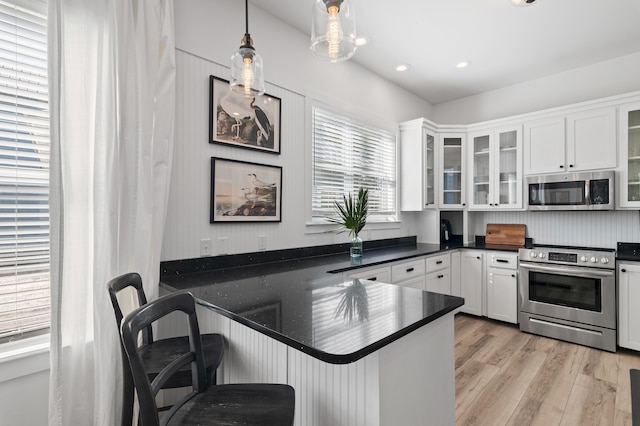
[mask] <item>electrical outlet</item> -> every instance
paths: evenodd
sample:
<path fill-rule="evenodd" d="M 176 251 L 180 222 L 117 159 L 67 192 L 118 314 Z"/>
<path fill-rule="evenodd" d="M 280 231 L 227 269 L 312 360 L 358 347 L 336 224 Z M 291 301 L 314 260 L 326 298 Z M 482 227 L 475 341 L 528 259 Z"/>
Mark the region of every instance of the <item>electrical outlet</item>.
<path fill-rule="evenodd" d="M 210 238 L 200 239 L 200 256 L 204 257 L 205 256 L 212 256 L 211 240 Z"/>
<path fill-rule="evenodd" d="M 266 236 L 264 235 L 258 235 L 258 250 L 261 251 L 265 251 L 266 249 Z"/>
<path fill-rule="evenodd" d="M 228 246 L 228 237 L 219 237 L 218 240 L 218 254 L 220 255 L 224 255 L 228 254 L 229 249 Z"/>

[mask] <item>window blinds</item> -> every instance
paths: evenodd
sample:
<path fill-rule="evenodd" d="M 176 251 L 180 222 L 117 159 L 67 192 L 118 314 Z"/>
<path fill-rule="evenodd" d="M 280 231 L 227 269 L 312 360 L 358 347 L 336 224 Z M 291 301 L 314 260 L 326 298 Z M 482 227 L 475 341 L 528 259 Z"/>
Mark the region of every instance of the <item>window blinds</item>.
<path fill-rule="evenodd" d="M 0 1 L 0 338 L 11 336 L 19 337 L 31 331 L 49 327 L 50 316 L 49 267 L 49 113 L 48 100 L 46 16 Z"/>
<path fill-rule="evenodd" d="M 396 218 L 396 135 L 390 132 L 372 127 L 314 106 L 312 112 L 313 146 L 313 179 L 312 216 L 317 217 L 335 216 L 334 200 L 341 202 L 343 194 L 356 194 L 361 186 L 369 189 L 369 210 L 370 220 L 386 220 L 390 217 Z"/>

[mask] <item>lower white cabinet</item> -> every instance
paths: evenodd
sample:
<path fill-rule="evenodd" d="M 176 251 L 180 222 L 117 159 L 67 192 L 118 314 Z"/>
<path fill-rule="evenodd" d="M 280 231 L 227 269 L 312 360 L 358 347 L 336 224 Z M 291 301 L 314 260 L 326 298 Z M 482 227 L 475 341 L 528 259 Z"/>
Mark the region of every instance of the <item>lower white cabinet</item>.
<path fill-rule="evenodd" d="M 359 269 L 355 271 L 346 273 L 347 278 L 360 279 L 364 279 L 373 281 L 377 281 L 385 283 L 391 283 L 391 270 L 390 266 L 386 266 L 382 267 L 379 266 L 362 269 Z"/>
<path fill-rule="evenodd" d="M 451 289 L 450 253 L 432 256 L 426 258 L 426 290 L 432 292 L 450 295 L 452 294 Z"/>
<path fill-rule="evenodd" d="M 640 306 L 640 263 L 636 262 L 618 262 L 617 268 L 618 284 L 618 342 L 619 346 L 635 350 L 640 350 L 640 309 L 637 308 Z"/>
<path fill-rule="evenodd" d="M 460 296 L 464 298 L 465 302 L 460 311 L 479 316 L 483 316 L 483 290 L 485 273 L 484 258 L 485 254 L 483 250 L 463 250 L 461 253 L 460 292 Z"/>
<path fill-rule="evenodd" d="M 417 277 L 397 283 L 393 283 L 400 286 L 414 288 L 419 289 L 424 291 L 426 289 L 426 285 L 425 283 L 426 279 L 424 275 Z"/>
<path fill-rule="evenodd" d="M 403 262 L 391 264 L 391 283 L 404 286 L 425 290 L 425 259 L 423 258 Z"/>
<path fill-rule="evenodd" d="M 494 319 L 516 324 L 518 322 L 517 287 L 517 272 L 513 270 L 493 268 L 488 268 L 487 293 L 487 316 Z"/>
<path fill-rule="evenodd" d="M 500 251 L 490 251 L 486 253 L 487 257 L 487 316 L 494 319 L 516 324 L 518 323 L 518 278 L 517 273 L 518 261 L 518 257 L 517 253 L 504 252 Z"/>

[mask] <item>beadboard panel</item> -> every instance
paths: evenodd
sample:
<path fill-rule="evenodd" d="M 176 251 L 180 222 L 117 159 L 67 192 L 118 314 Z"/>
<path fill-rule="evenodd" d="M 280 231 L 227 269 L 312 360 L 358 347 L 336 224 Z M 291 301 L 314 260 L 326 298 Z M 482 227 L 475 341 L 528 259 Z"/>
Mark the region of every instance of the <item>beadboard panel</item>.
<path fill-rule="evenodd" d="M 609 248 L 616 248 L 617 241 L 634 242 L 640 242 L 640 212 L 635 211 L 607 211 L 603 212 L 591 211 L 563 212 L 491 212 L 477 213 L 474 229 L 469 230 L 476 235 L 485 235 L 487 223 L 523 223 L 527 225 L 527 237 L 533 238 L 534 243 Z"/>
<path fill-rule="evenodd" d="M 336 425 L 371 426 L 380 424 L 379 405 L 379 386 L 378 373 L 379 358 L 378 353 L 374 353 L 354 363 L 342 365 L 329 364 L 318 360 L 294 349 L 289 348 L 289 383 L 296 391 L 295 425 L 331 426 Z"/>

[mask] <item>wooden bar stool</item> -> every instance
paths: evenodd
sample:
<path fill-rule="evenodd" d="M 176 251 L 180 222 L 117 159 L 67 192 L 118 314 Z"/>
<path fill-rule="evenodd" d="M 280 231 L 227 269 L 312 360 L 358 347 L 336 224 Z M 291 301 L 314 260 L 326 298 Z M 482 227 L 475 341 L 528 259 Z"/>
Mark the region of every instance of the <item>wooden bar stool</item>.
<path fill-rule="evenodd" d="M 143 344 L 139 349 L 142 362 L 150 380 L 153 380 L 166 364 L 168 360 L 174 359 L 176 353 L 180 353 L 190 348 L 188 336 L 154 340 L 152 326 L 144 328 L 143 337 Z M 148 303 L 143 289 L 140 275 L 136 273 L 128 273 L 111 279 L 108 284 L 108 290 L 113 307 L 119 332 L 123 316 L 121 308 L 116 295 L 125 288 L 132 287 L 136 292 L 138 306 L 143 306 Z M 207 385 L 216 384 L 216 371 L 222 360 L 224 351 L 224 341 L 221 334 L 203 334 L 202 341 Z M 133 419 L 134 391 L 134 383 L 127 358 L 121 341 L 123 381 L 123 404 L 121 422 L 123 426 L 131 426 Z M 178 371 L 172 378 L 163 384 L 163 389 L 186 387 L 192 385 L 191 369 L 186 365 L 182 370 Z"/>
<path fill-rule="evenodd" d="M 195 308 L 195 300 L 189 292 L 184 291 L 170 294 L 155 300 L 135 310 L 124 318 L 121 328 L 121 337 L 128 359 L 138 397 L 140 409 L 140 419 L 142 426 L 171 425 L 200 425 L 291 426 L 294 420 L 295 392 L 291 386 L 283 384 L 231 384 L 208 386 L 205 376 L 204 355 Z M 151 382 L 144 365 L 141 348 L 137 344 L 139 333 L 161 318 L 175 311 L 181 311 L 187 315 L 189 328 L 189 347 L 184 351 L 175 355 Z M 175 404 L 164 414 L 160 423 L 155 397 L 157 393 L 172 376 L 186 366 L 190 366 L 193 374 L 192 392 Z"/>

